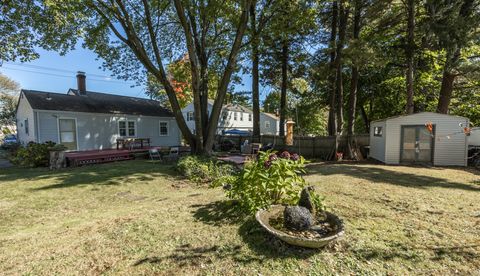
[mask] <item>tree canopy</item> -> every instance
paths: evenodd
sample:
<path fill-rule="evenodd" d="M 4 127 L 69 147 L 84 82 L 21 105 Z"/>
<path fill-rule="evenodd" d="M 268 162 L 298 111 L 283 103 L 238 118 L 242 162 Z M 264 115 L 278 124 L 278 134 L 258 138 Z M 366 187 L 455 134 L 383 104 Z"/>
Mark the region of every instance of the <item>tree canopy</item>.
<path fill-rule="evenodd" d="M 172 109 L 184 137 L 197 153 L 210 153 L 222 105 L 227 101 L 252 104 L 255 122 L 260 110 L 260 83 L 270 92 L 263 102 L 264 111 L 278 113 L 283 121 L 288 117 L 298 121 L 295 128 L 298 134 L 311 135 L 344 133 L 348 135 L 367 132 L 371 121 L 389 116 L 424 111 L 430 111 L 467 116 L 475 126 L 480 124 L 479 59 L 480 0 L 459 0 L 439 1 L 427 0 L 383 1 L 361 0 L 258 0 L 216 1 L 160 0 L 151 1 L 93 0 L 8 1 L 2 8 L 0 19 L 0 33 L 3 37 L 1 59 L 27 61 L 38 57 L 34 47 L 41 47 L 65 53 L 81 40 L 86 48 L 94 50 L 103 61 L 103 65 L 119 78 L 133 80 L 148 87 L 148 94 L 159 99 Z M 233 94 L 232 83 L 242 74 L 252 75 L 252 91 Z M 190 102 L 195 104 L 195 132 L 187 128 L 180 109 Z M 214 110 L 209 114 L 206 107 L 208 98 L 214 100 Z"/>

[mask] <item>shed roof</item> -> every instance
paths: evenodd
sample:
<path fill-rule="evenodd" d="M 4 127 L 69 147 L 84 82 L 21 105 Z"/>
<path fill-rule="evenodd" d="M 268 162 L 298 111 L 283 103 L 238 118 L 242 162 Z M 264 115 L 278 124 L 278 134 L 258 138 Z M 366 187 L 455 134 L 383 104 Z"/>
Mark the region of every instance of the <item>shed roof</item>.
<path fill-rule="evenodd" d="M 75 89 L 68 90 L 74 93 L 64 94 L 32 90 L 21 90 L 25 96 L 33 109 L 79 112 L 96 113 L 121 114 L 152 116 L 163 117 L 173 117 L 173 113 L 169 110 L 161 106 L 159 102 L 154 100 L 132 97 L 87 91 L 86 95 L 79 95 Z"/>
<path fill-rule="evenodd" d="M 468 119 L 468 118 L 456 115 L 445 114 L 441 113 L 431 112 L 421 112 L 412 114 L 404 115 L 406 114 L 393 116 L 382 119 L 372 121 L 372 123 L 376 122 L 380 122 L 398 118 L 403 117 L 411 116 L 415 116 L 421 114 L 428 114 L 440 116 L 445 116 L 456 117 L 464 119 Z"/>

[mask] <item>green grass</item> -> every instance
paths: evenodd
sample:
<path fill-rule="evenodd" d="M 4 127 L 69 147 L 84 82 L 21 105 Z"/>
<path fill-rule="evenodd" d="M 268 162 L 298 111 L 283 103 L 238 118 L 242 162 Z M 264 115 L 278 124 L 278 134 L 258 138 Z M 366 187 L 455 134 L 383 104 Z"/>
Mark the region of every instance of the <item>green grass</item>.
<path fill-rule="evenodd" d="M 318 192 L 326 196 L 326 204 L 346 222 L 346 235 L 342 240 L 322 250 L 306 250 L 290 247 L 269 236 L 251 217 L 245 218 L 232 211 L 221 190 L 200 187 L 180 179 L 170 167 L 141 160 L 54 171 L 44 169 L 0 168 L 0 274 L 80 274 L 223 274 L 276 275 L 296 273 L 310 275 L 359 273 L 364 274 L 467 274 L 480 273 L 480 206 L 478 202 L 480 191 L 478 171 L 457 169 L 387 166 L 367 164 L 320 164 L 310 166 L 307 181 L 316 185 Z"/>

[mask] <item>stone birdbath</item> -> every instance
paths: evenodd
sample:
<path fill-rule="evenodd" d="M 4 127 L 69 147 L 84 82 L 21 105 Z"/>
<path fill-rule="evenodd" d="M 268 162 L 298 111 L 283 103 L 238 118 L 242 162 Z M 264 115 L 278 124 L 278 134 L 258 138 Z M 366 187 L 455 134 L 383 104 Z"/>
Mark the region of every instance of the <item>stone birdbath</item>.
<path fill-rule="evenodd" d="M 273 205 L 267 210 L 259 210 L 256 214 L 256 219 L 260 224 L 264 228 L 271 234 L 289 244 L 302 247 L 315 248 L 321 248 L 344 235 L 344 225 L 342 220 L 333 213 L 326 211 L 317 214 L 312 207 L 311 202 L 302 202 L 302 197 L 298 205 L 293 206 Z M 308 187 L 301 192 L 305 194 L 312 187 Z"/>

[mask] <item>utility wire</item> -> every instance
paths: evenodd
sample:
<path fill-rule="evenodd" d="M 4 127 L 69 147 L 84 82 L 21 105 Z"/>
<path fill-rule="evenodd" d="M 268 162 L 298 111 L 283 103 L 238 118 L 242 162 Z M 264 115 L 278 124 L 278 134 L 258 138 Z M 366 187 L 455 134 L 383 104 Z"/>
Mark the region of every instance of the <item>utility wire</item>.
<path fill-rule="evenodd" d="M 53 68 L 54 67 L 41 66 L 37 65 L 20 63 L 16 62 L 5 62 L 5 64 L 17 66 L 27 67 L 31 68 L 36 69 L 51 71 L 63 72 L 64 73 L 76 74 L 77 72 L 75 71 L 63 69 Z M 88 74 L 89 76 L 93 76 L 103 78 L 110 78 L 109 76 L 96 74 Z"/>
<path fill-rule="evenodd" d="M 49 75 L 52 76 L 68 78 L 72 78 L 72 76 L 63 75 L 51 73 L 34 71 L 28 70 L 23 69 L 13 68 L 2 66 L 0 68 L 8 70 L 12 70 L 26 72 L 37 74 Z M 125 82 L 112 80 L 98 79 L 93 78 L 89 78 L 89 81 L 94 81 L 110 83 L 129 84 L 132 85 L 135 83 L 129 82 Z"/>

